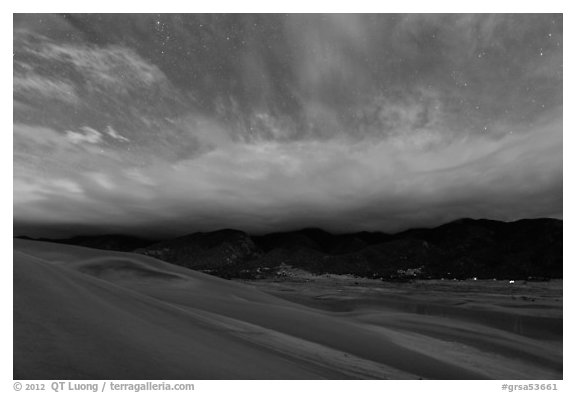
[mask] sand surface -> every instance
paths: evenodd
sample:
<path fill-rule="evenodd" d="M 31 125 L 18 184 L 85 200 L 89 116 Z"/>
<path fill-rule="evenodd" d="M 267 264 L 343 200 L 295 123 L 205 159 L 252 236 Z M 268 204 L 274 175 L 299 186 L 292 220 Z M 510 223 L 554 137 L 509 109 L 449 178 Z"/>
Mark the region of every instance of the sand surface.
<path fill-rule="evenodd" d="M 400 379 L 562 379 L 562 282 L 520 284 L 510 288 L 499 283 L 477 282 L 470 284 L 436 282 L 409 284 L 386 284 L 375 281 L 330 276 L 292 280 L 266 280 L 254 282 L 232 282 L 173 265 L 141 255 L 14 239 L 14 379 L 346 379 L 357 378 Z"/>

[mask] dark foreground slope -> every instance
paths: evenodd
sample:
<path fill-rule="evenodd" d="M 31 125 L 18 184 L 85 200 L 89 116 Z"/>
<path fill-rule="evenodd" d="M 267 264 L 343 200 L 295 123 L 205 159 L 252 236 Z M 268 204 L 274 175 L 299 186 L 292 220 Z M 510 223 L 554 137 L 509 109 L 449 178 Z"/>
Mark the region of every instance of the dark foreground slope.
<path fill-rule="evenodd" d="M 66 239 L 38 239 L 36 240 L 74 245 L 91 248 L 116 251 L 133 251 L 133 250 L 149 246 L 157 242 L 157 241 L 131 236 L 121 235 L 97 235 L 95 236 L 77 236 Z M 34 240 L 26 237 L 21 237 L 26 240 Z"/>
<path fill-rule="evenodd" d="M 487 326 L 465 326 L 457 319 L 446 318 L 444 322 L 452 325 L 453 334 L 481 331 L 482 339 L 492 344 L 482 349 L 464 345 L 452 346 L 451 341 L 405 329 L 397 310 L 379 306 L 347 313 L 322 310 L 284 300 L 238 283 L 227 281 L 141 255 L 97 250 L 36 241 L 14 240 L 14 379 L 203 379 L 430 378 L 449 379 L 512 378 L 537 379 L 561 378 L 561 342 L 536 339 Z M 522 348 L 521 355 L 507 356 L 506 345 Z"/>

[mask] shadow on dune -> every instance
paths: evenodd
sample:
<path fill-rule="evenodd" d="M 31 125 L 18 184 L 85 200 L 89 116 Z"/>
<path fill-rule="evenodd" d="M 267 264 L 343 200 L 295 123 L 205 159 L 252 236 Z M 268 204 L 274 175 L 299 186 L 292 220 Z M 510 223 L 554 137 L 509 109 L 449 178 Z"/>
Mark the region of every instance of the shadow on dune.
<path fill-rule="evenodd" d="M 164 272 L 160 270 L 148 267 L 145 264 L 139 263 L 128 258 L 123 259 L 119 258 L 106 258 L 102 259 L 90 260 L 81 265 L 77 271 L 98 277 L 124 278 L 145 279 L 172 280 L 181 280 L 185 278 L 178 275 Z"/>

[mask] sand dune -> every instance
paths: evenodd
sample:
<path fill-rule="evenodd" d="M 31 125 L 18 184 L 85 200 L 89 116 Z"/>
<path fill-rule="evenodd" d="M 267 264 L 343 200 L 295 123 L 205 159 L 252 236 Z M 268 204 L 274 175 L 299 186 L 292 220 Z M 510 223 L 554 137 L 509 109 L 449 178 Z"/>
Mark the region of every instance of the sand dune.
<path fill-rule="evenodd" d="M 398 310 L 385 304 L 343 312 L 324 310 L 277 297 L 243 284 L 224 280 L 141 255 L 15 239 L 14 244 L 14 379 L 307 379 L 392 378 L 478 379 L 493 378 L 549 379 L 562 377 L 561 339 L 552 334 L 545 342 L 489 324 Z"/>

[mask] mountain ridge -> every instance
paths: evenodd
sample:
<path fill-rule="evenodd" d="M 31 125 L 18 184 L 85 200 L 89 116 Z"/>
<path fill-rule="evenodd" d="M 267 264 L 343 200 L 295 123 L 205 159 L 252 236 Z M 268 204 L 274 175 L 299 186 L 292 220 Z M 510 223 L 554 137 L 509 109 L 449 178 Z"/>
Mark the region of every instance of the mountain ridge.
<path fill-rule="evenodd" d="M 432 228 L 416 228 L 393 234 L 378 232 L 361 232 L 334 234 L 319 228 L 304 228 L 299 230 L 258 235 L 250 235 L 242 231 L 228 228 L 209 232 L 198 232 L 166 240 L 156 241 L 122 235 L 84 236 L 58 240 L 36 239 L 94 248 L 133 252 L 150 256 L 175 264 L 229 278 L 240 277 L 262 277 L 264 271 L 274 273 L 280 266 L 289 265 L 320 274 L 325 273 L 348 274 L 386 279 L 433 278 L 474 278 L 526 279 L 538 277 L 545 279 L 562 277 L 562 220 L 550 218 L 526 219 L 510 222 L 493 220 L 463 218 Z"/>

